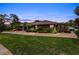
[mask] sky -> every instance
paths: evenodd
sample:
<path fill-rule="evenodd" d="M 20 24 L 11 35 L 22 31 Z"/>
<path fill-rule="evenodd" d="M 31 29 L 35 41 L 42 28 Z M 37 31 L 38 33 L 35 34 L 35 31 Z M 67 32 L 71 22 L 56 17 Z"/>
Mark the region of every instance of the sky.
<path fill-rule="evenodd" d="M 74 13 L 74 9 L 79 6 L 79 4 L 77 3 L 0 3 L 0 14 L 9 14 L 7 15 L 11 14 L 15 14 L 18 15 L 19 19 L 22 21 L 26 21 L 41 20 L 46 20 L 58 22 L 65 22 L 72 19 L 73 20 L 78 16 Z"/>

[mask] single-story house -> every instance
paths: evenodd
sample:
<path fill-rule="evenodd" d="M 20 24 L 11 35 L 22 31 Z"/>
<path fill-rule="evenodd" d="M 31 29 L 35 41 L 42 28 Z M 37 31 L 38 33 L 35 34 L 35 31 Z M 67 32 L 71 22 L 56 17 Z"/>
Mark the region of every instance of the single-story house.
<path fill-rule="evenodd" d="M 39 21 L 33 22 L 30 24 L 36 28 L 34 29 L 38 29 L 40 26 L 45 27 L 52 28 L 56 25 L 58 24 L 55 22 L 44 20 L 46 21 Z"/>
<path fill-rule="evenodd" d="M 67 30 L 66 26 L 64 25 L 66 24 L 63 24 L 59 23 L 46 20 L 42 21 L 36 21 L 29 24 L 31 24 L 31 28 L 30 26 L 29 30 L 34 30 L 40 28 L 48 29 L 55 28 L 56 28 L 56 30 L 60 31 L 58 32 L 63 32 Z"/>

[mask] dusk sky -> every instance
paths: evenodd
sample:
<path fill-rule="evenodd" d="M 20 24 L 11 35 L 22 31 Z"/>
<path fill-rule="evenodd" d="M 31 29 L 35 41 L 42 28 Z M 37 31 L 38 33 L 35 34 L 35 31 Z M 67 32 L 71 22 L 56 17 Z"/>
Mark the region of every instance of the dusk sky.
<path fill-rule="evenodd" d="M 9 14 L 7 15 L 11 14 L 15 14 L 19 16 L 20 20 L 26 19 L 33 20 L 48 20 L 52 21 L 63 22 L 67 21 L 71 19 L 74 19 L 78 16 L 74 14 L 74 9 L 79 6 L 79 4 L 75 3 L 67 4 L 69 3 L 24 3 L 26 4 L 22 3 L 15 3 L 11 4 L 13 3 L 7 3 L 9 4 L 6 3 L 2 4 L 4 3 L 1 4 L 0 2 L 0 14 Z"/>

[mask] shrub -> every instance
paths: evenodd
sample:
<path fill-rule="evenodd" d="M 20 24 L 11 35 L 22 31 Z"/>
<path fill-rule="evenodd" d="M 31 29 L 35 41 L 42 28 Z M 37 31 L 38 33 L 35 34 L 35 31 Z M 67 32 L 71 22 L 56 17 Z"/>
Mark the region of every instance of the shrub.
<path fill-rule="evenodd" d="M 53 30 L 53 33 L 57 33 L 57 31 L 55 27 Z"/>
<path fill-rule="evenodd" d="M 39 27 L 37 30 L 37 32 L 42 32 L 46 33 L 50 32 L 50 28 L 45 28 Z"/>
<path fill-rule="evenodd" d="M 53 32 L 53 28 L 50 28 L 50 32 L 52 33 Z"/>
<path fill-rule="evenodd" d="M 43 32 L 43 28 L 39 27 L 37 30 L 37 32 Z"/>
<path fill-rule="evenodd" d="M 26 32 L 37 32 L 37 30 L 36 29 L 30 30 L 32 29 L 27 29 Z"/>
<path fill-rule="evenodd" d="M 74 32 L 77 34 L 79 34 L 79 29 L 76 31 Z"/>
<path fill-rule="evenodd" d="M 13 30 L 18 30 L 20 25 L 20 23 L 18 22 L 14 23 L 12 23 L 11 26 Z"/>
<path fill-rule="evenodd" d="M 3 23 L 0 23 L 0 32 L 2 32 L 3 31 L 5 27 Z"/>
<path fill-rule="evenodd" d="M 3 30 L 8 31 L 12 30 L 12 27 L 10 26 L 5 26 L 5 29 Z"/>
<path fill-rule="evenodd" d="M 27 30 L 27 32 L 38 32 L 35 30 Z"/>

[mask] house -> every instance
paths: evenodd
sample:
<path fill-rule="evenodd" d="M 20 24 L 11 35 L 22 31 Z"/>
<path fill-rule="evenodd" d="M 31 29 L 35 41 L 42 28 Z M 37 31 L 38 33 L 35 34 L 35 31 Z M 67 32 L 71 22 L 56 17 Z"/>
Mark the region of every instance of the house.
<path fill-rule="evenodd" d="M 32 31 L 39 30 L 37 29 L 43 30 L 44 28 L 44 31 L 43 32 L 47 30 L 49 32 L 48 30 L 53 29 L 54 31 L 54 27 L 58 32 L 67 32 L 67 28 L 68 29 L 65 23 L 59 23 L 46 20 L 42 21 L 37 21 L 30 23 L 31 25 L 28 30 Z"/>
<path fill-rule="evenodd" d="M 58 24 L 56 22 L 48 21 L 49 20 L 46 20 L 42 21 L 36 21 L 31 23 L 32 26 L 36 29 L 38 29 L 40 27 L 48 28 L 52 28 L 56 26 Z"/>
<path fill-rule="evenodd" d="M 38 21 L 36 20 L 35 22 L 31 22 L 30 25 L 32 26 L 28 26 L 28 27 L 27 31 L 31 32 L 29 31 L 34 32 L 51 32 L 51 29 L 55 28 L 58 24 L 58 23 L 46 20 L 42 21 Z"/>

